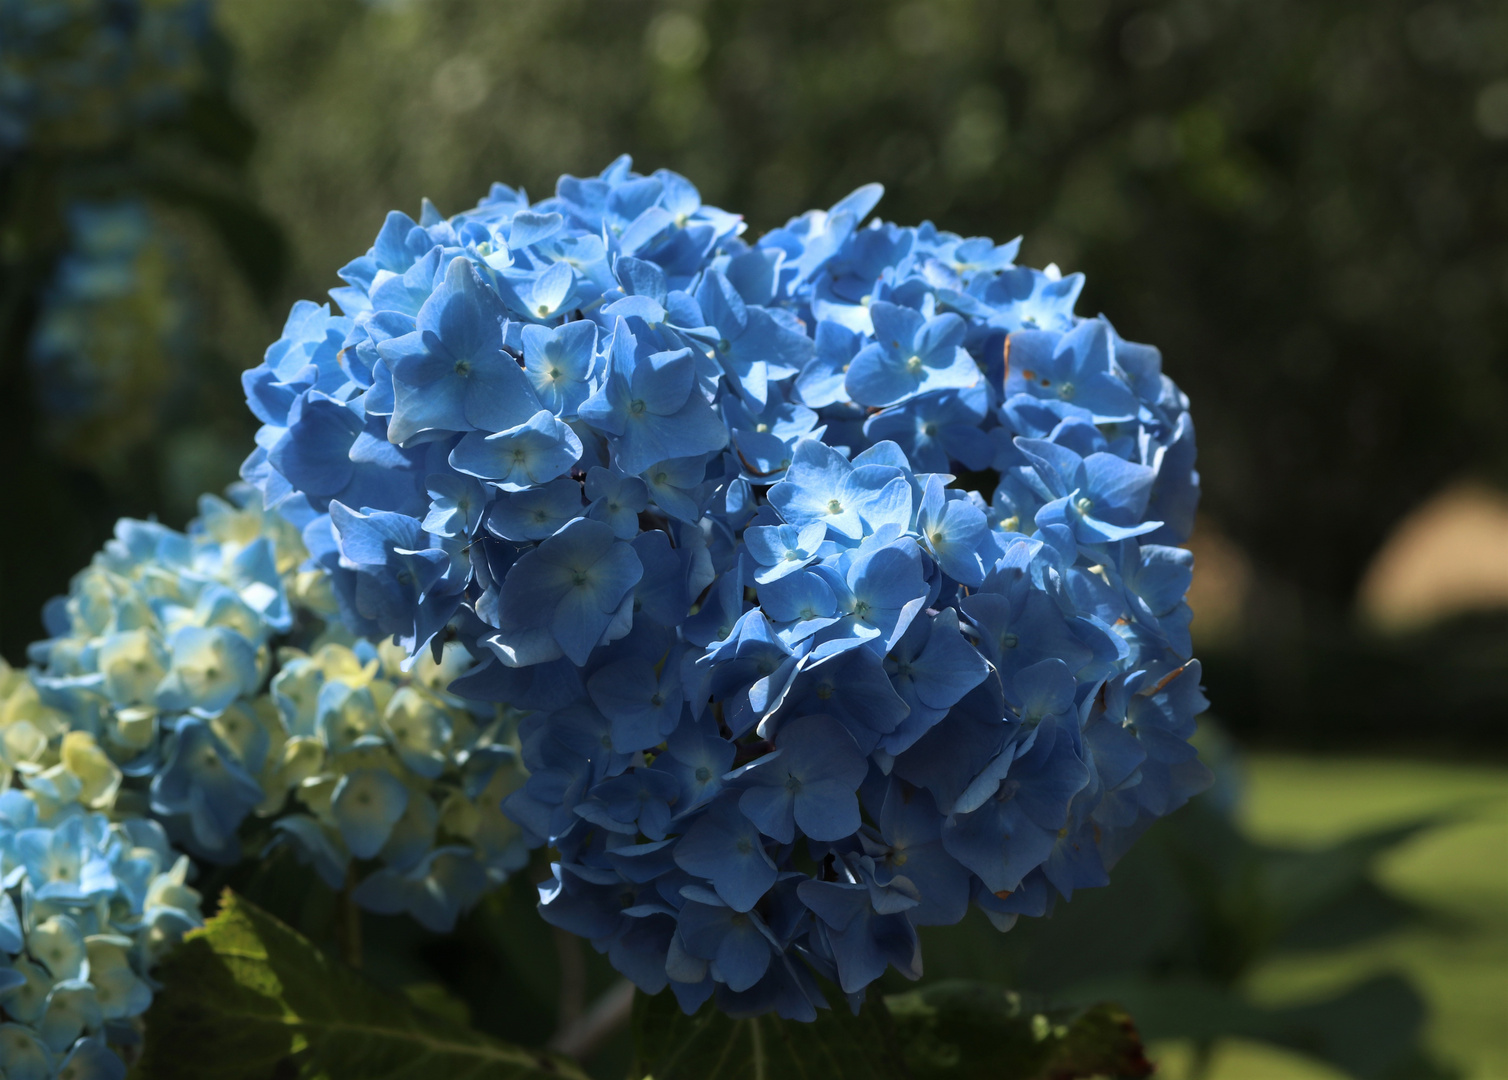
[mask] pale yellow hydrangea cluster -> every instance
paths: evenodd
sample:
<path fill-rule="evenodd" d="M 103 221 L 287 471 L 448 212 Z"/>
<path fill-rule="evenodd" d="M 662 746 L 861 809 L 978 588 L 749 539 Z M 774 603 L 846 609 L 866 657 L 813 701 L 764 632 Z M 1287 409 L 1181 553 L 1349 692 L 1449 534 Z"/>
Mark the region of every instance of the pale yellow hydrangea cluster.
<path fill-rule="evenodd" d="M 455 642 L 446 645 L 439 662 L 426 653 L 404 673 L 405 654 L 398 646 L 326 642 L 309 652 L 289 648 L 279 651 L 279 673 L 272 679 L 270 701 L 281 723 L 280 741 L 260 779 L 268 798 L 259 811 L 277 810 L 286 791 L 306 813 L 278 823 L 332 882 L 345 873 L 351 857 L 380 859 L 389 875 L 414 870 L 438 847 L 455 856 L 466 848 L 490 882 L 499 882 L 528 858 L 519 828 L 502 814 L 501 801 L 524 781 L 515 743 L 516 716 L 497 706 L 479 706 L 446 693 L 446 687 L 473 661 Z"/>
<path fill-rule="evenodd" d="M 379 911 L 411 911 L 427 925 L 442 927 L 528 858 L 521 832 L 501 811 L 501 800 L 524 781 L 515 741 L 517 714 L 502 707 L 465 702 L 445 689 L 473 660 L 455 643 L 410 664 L 399 647 L 353 639 L 338 625 L 326 574 L 301 569 L 307 555 L 297 530 L 242 489 L 234 502 L 207 496 L 185 534 L 148 522 L 126 522 L 47 614 L 53 637 L 34 646 L 29 670 L 0 666 L 0 789 L 24 788 L 43 824 L 83 809 L 118 819 L 152 817 L 196 857 L 227 863 L 243 856 L 242 839 L 261 837 L 245 854 L 261 856 L 267 836 L 290 844 L 334 888 L 357 886 L 356 901 Z M 268 819 L 271 830 L 243 825 L 249 820 Z"/>

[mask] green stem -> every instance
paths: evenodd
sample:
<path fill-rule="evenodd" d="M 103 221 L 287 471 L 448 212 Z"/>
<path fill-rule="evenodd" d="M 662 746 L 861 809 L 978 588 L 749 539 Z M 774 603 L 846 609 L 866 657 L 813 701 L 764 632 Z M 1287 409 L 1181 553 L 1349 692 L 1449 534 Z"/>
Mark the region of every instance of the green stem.
<path fill-rule="evenodd" d="M 353 866 L 339 895 L 336 913 L 336 933 L 342 957 L 350 967 L 357 969 L 362 967 L 363 952 L 361 910 L 354 900 L 355 871 Z"/>

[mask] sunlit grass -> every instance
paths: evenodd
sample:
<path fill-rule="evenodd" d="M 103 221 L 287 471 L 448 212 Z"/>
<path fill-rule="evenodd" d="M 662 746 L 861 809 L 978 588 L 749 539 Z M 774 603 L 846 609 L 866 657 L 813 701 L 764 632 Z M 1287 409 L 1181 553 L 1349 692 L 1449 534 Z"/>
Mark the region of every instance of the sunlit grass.
<path fill-rule="evenodd" d="M 1508 769 L 1395 761 L 1257 756 L 1251 760 L 1245 822 L 1258 839 L 1289 844 L 1323 844 L 1355 833 L 1440 811 L 1461 810 L 1462 820 L 1420 835 L 1388 856 L 1381 869 L 1384 880 L 1400 893 L 1445 915 L 1440 926 L 1409 930 L 1365 947 L 1270 963 L 1253 974 L 1250 990 L 1263 1003 L 1291 1002 L 1325 995 L 1363 976 L 1387 970 L 1400 970 L 1414 979 L 1430 1002 L 1429 1041 L 1437 1053 L 1473 1080 L 1508 1079 Z M 1233 1040 L 1218 1049 L 1208 1080 L 1331 1080 L 1343 1074 L 1301 1056 Z M 1167 1045 L 1155 1048 L 1164 1078 L 1178 1080 L 1186 1076 L 1190 1060 L 1185 1046 Z"/>
<path fill-rule="evenodd" d="M 1264 1043 L 1235 1039 L 1220 1042 L 1215 1052 L 1210 1067 L 1202 1080 L 1348 1080 L 1347 1074 L 1312 1058 Z M 1152 1043 L 1148 1054 L 1158 1065 L 1157 1080 L 1184 1080 L 1191 1076 L 1192 1054 L 1189 1045 L 1176 1042 Z"/>

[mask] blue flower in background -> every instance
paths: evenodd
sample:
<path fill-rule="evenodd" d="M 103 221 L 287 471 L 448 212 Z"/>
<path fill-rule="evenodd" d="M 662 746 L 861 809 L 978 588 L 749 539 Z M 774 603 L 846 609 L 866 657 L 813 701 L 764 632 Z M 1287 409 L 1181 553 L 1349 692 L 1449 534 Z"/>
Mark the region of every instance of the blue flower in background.
<path fill-rule="evenodd" d="M 255 646 L 242 634 L 223 626 L 184 626 L 166 641 L 171 667 L 156 691 L 157 705 L 170 710 L 201 709 L 210 713 L 220 713 L 233 701 L 254 691 L 259 679 Z"/>
<path fill-rule="evenodd" d="M 354 770 L 343 775 L 336 784 L 332 795 L 331 812 L 342 838 L 354 857 L 363 859 L 372 858 L 380 852 L 406 809 L 409 793 L 401 781 L 393 773 L 371 768 Z"/>

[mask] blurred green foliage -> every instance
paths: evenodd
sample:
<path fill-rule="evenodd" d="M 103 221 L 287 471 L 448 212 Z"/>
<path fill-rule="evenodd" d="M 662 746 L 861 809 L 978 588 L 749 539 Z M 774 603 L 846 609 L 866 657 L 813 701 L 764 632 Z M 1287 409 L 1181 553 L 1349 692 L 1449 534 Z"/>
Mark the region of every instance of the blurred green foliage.
<path fill-rule="evenodd" d="M 1245 982 L 1253 999 L 1267 1004 L 1316 999 L 1347 985 L 1390 972 L 1408 973 L 1429 1001 L 1428 1043 L 1474 1078 L 1508 1076 L 1508 865 L 1500 855 L 1508 848 L 1508 773 L 1501 765 L 1451 765 L 1414 759 L 1383 759 L 1375 756 L 1305 757 L 1259 755 L 1248 761 L 1248 780 L 1240 819 L 1251 836 L 1272 844 L 1318 851 L 1348 837 L 1428 817 L 1446 816 L 1454 819 L 1407 841 L 1378 860 L 1373 873 L 1390 892 L 1428 910 L 1432 915 L 1385 935 L 1340 948 L 1291 950 L 1259 967 Z"/>

